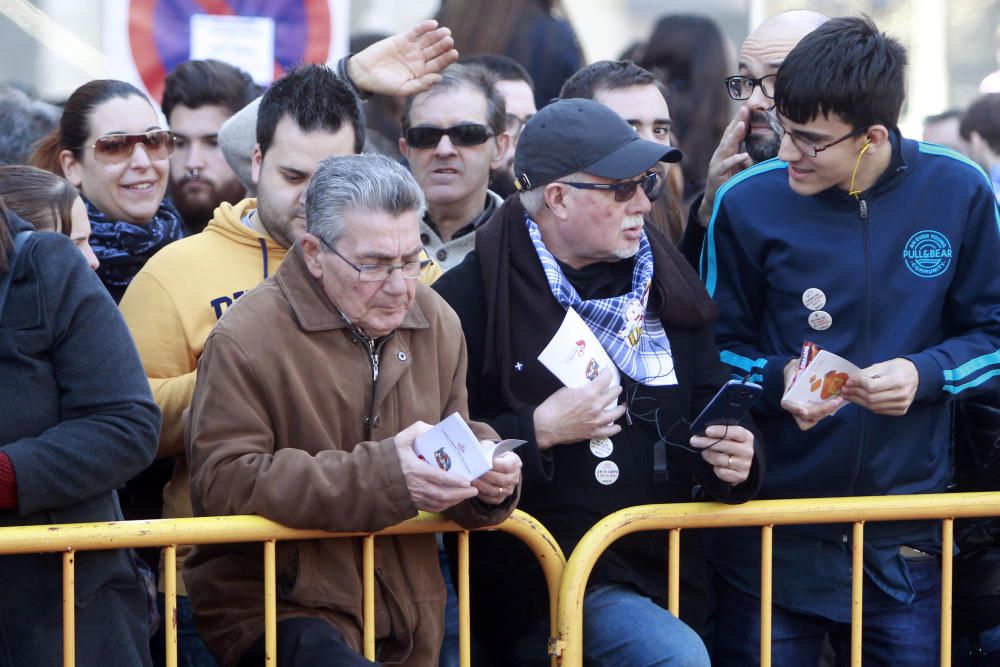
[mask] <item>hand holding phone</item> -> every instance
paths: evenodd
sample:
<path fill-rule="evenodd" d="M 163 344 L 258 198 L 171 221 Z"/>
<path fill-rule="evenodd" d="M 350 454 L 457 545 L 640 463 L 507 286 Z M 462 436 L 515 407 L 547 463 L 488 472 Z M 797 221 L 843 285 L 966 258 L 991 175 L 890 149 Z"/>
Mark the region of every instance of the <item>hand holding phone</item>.
<path fill-rule="evenodd" d="M 711 425 L 734 425 L 739 423 L 746 415 L 753 404 L 762 393 L 762 387 L 758 384 L 736 380 L 731 380 L 722 387 L 691 424 L 691 435 L 704 435 L 706 428 Z"/>

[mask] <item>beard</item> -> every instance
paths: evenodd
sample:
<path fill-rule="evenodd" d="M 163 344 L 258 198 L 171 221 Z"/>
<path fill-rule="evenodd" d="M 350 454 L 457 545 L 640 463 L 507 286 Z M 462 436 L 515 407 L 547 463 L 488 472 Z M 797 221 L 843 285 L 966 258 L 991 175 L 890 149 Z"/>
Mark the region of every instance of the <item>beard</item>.
<path fill-rule="evenodd" d="M 246 196 L 246 191 L 237 178 L 217 186 L 209 181 L 200 181 L 208 186 L 207 193 L 203 191 L 194 196 L 190 196 L 185 192 L 184 185 L 190 179 L 183 179 L 178 186 L 172 188 L 172 196 L 175 206 L 181 215 L 185 227 L 189 235 L 202 231 L 213 216 L 215 208 L 224 202 L 236 204 Z"/>
<path fill-rule="evenodd" d="M 746 151 L 755 164 L 776 157 L 780 148 L 781 140 L 777 132 L 776 120 L 770 113 L 759 111 L 751 111 L 747 135 L 745 139 L 745 145 Z M 754 133 L 750 132 L 750 126 L 767 124 L 772 130 L 766 133 Z"/>
<path fill-rule="evenodd" d="M 645 223 L 643 216 L 628 216 L 623 221 L 620 228 L 623 231 L 635 229 L 642 229 Z M 637 253 L 640 247 L 641 241 L 637 241 L 633 246 L 622 247 L 615 249 L 614 254 L 620 259 L 628 259 L 634 257 Z"/>

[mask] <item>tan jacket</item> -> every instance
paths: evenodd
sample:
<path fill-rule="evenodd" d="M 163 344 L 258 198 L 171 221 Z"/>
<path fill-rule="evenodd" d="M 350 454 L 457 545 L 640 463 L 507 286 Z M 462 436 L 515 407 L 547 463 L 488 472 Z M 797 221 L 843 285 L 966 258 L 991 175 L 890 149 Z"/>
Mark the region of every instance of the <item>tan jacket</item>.
<path fill-rule="evenodd" d="M 187 432 L 192 501 L 196 515 L 258 514 L 290 526 L 335 531 L 376 531 L 417 515 L 403 477 L 392 436 L 419 419 L 434 424 L 456 410 L 467 417 L 465 342 L 457 316 L 431 289 L 419 284 L 413 305 L 402 325 L 381 347 L 379 376 L 375 382 L 367 347 L 355 338 L 305 266 L 297 246 L 277 273 L 232 306 L 209 336 L 200 363 Z M 443 633 L 444 592 L 433 534 L 376 539 L 376 636 L 381 642 L 381 662 L 423 666 L 436 664 Z M 184 575 L 200 632 L 210 648 L 225 665 L 234 665 L 263 629 L 263 569 L 261 544 L 199 547 L 186 559 Z M 278 619 L 300 616 L 320 617 L 335 625 L 355 649 L 361 651 L 362 624 L 361 541 L 354 539 L 278 543 Z M 511 513 L 517 496 L 499 508 L 472 499 L 450 510 L 450 517 L 469 528 L 500 522 Z M 471 424 L 481 438 L 497 437 L 487 426 Z"/>

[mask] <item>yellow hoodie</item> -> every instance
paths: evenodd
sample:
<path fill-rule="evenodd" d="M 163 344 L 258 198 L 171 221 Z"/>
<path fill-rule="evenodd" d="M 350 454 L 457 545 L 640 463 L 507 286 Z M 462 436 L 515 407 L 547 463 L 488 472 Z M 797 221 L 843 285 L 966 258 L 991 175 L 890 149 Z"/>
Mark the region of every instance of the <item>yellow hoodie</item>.
<path fill-rule="evenodd" d="M 120 303 L 120 309 L 136 343 L 155 399 L 164 415 L 157 457 L 176 456 L 172 480 L 164 488 L 163 517 L 192 517 L 184 443 L 182 414 L 191 402 L 196 378 L 196 368 L 208 335 L 226 309 L 242 294 L 253 288 L 278 269 L 288 250 L 244 224 L 241 219 L 256 206 L 256 199 L 247 199 L 235 205 L 222 203 L 203 232 L 168 245 L 150 259 L 133 279 Z M 185 554 L 178 550 L 178 574 Z M 182 580 L 178 575 L 178 588 L 182 590 Z"/>

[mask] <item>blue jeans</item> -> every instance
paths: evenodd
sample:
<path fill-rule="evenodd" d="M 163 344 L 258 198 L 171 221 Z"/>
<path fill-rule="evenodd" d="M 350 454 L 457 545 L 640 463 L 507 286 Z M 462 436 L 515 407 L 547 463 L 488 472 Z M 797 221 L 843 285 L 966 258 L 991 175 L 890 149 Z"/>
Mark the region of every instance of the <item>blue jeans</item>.
<path fill-rule="evenodd" d="M 185 596 L 178 595 L 176 599 L 177 603 L 177 619 L 178 659 L 177 663 L 179 667 L 216 667 L 216 662 L 199 635 L 194 623 L 193 612 L 189 598 Z M 165 602 L 165 594 L 159 593 L 157 597 L 157 603 L 161 620 L 159 630 L 152 640 L 151 645 L 152 656 L 154 665 L 161 666 L 165 664 L 165 630 L 163 625 Z"/>
<path fill-rule="evenodd" d="M 709 667 L 711 663 L 706 649 L 700 637 L 688 626 L 651 600 L 627 586 L 607 584 L 589 587 L 584 598 L 583 623 L 583 645 L 585 664 L 589 667 Z M 516 641 L 512 650 L 515 665 L 550 665 L 547 656 L 548 618 L 530 634 Z"/>
<path fill-rule="evenodd" d="M 916 597 L 909 605 L 888 596 L 865 576 L 863 587 L 863 664 L 867 667 L 937 667 L 940 653 L 940 570 L 935 558 L 907 561 Z M 772 610 L 772 664 L 776 667 L 812 667 L 818 665 L 824 639 L 828 634 L 839 665 L 848 665 L 850 658 L 850 624 L 837 622 L 818 616 L 793 612 L 774 606 Z M 760 599 L 738 590 L 716 577 L 717 608 L 713 662 L 716 667 L 742 667 L 759 663 L 760 621 Z"/>
<path fill-rule="evenodd" d="M 447 554 L 444 549 L 439 546 L 438 552 L 440 569 L 443 577 L 446 593 L 445 621 L 444 625 L 445 633 L 439 658 L 438 667 L 459 667 L 459 638 L 458 603 L 455 588 L 452 583 Z"/>

